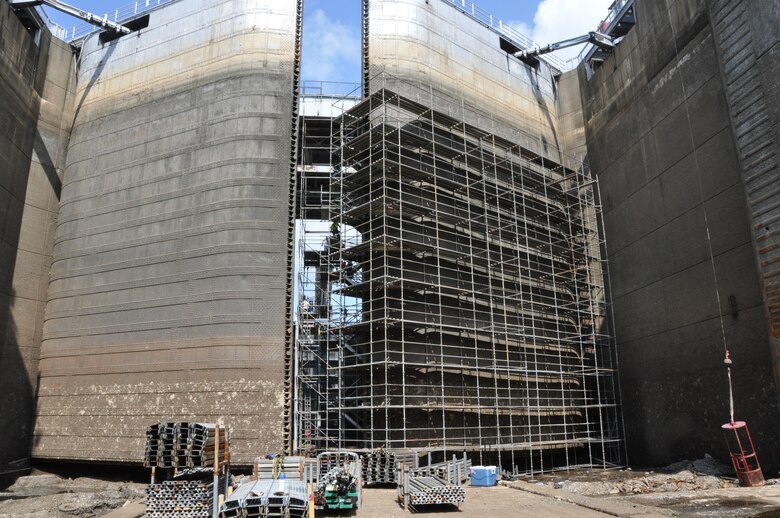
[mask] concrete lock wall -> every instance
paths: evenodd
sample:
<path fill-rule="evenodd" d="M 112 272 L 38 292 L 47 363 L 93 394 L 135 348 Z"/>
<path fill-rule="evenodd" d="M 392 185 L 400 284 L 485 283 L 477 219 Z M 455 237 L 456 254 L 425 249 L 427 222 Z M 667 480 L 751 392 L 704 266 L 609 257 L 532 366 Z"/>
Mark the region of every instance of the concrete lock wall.
<path fill-rule="evenodd" d="M 720 320 L 722 316 L 727 345 L 732 353 L 736 418 L 748 420 L 764 469 L 775 471 L 780 464 L 778 421 L 780 414 L 761 279 L 746 200 L 746 189 L 728 108 L 716 43 L 724 24 L 713 22 L 705 0 L 679 0 L 672 2 L 637 1 L 637 24 L 590 79 L 580 70 L 590 165 L 599 177 L 603 196 L 629 460 L 634 465 L 661 465 L 683 458 L 697 458 L 709 453 L 727 462 L 726 446 L 719 426 L 729 420 L 727 380 Z"/>
<path fill-rule="evenodd" d="M 557 107 L 560 149 L 573 156 L 575 160 L 585 160 L 587 156 L 587 147 L 583 109 L 580 92 L 580 82 L 577 70 L 573 70 L 563 73 L 560 77 L 557 87 Z"/>
<path fill-rule="evenodd" d="M 466 120 L 484 130 L 518 143 L 553 160 L 561 161 L 559 150 L 570 153 L 560 132 L 556 102 L 557 92 L 553 76 L 560 74 L 543 61 L 535 68 L 520 61 L 501 48 L 501 38 L 497 33 L 448 4 L 439 0 L 364 0 L 364 65 L 369 93 L 385 88 L 419 99 L 422 92 L 430 90 L 435 101 L 437 95 L 449 102 L 440 102 L 435 108 L 456 118 L 464 111 Z M 383 72 L 388 75 L 376 77 Z"/>
<path fill-rule="evenodd" d="M 775 377 L 780 383 L 780 262 L 780 181 L 780 90 L 776 79 L 780 73 L 780 32 L 776 29 L 780 21 L 780 4 L 773 2 L 733 0 L 707 1 L 718 50 L 720 66 L 745 188 L 753 235 L 773 346 Z"/>
<path fill-rule="evenodd" d="M 53 38 L 45 28 L 36 34 L 28 31 L 6 2 L 0 2 L 0 138 L 0 392 L 3 396 L 0 400 L 0 473 L 8 465 L 24 467 L 16 461 L 28 460 L 33 423 L 41 333 L 51 258 L 52 240 L 60 187 L 60 178 L 68 140 L 70 111 L 75 85 L 74 61 L 67 45 Z"/>
<path fill-rule="evenodd" d="M 83 44 L 74 122 L 63 186 L 43 333 L 38 413 L 33 450 L 34 458 L 140 462 L 143 458 L 144 432 L 149 424 L 163 420 L 213 421 L 222 416 L 233 429 L 233 463 L 248 464 L 257 453 L 280 450 L 286 446 L 289 397 L 286 367 L 289 302 L 291 155 L 301 4 L 294 0 L 186 0 L 150 12 L 149 27 L 105 44 L 94 34 Z"/>

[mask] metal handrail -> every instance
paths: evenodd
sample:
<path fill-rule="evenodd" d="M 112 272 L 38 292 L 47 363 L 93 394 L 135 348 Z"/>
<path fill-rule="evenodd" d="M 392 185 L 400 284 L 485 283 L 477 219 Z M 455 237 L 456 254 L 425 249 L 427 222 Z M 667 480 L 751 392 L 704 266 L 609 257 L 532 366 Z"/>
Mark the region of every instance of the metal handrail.
<path fill-rule="evenodd" d="M 599 24 L 597 29 L 599 32 L 606 33 L 611 29 L 614 22 L 625 5 L 632 1 L 633 4 L 633 0 L 616 0 L 613 4 L 609 9 L 607 17 L 603 20 Z"/>
<path fill-rule="evenodd" d="M 442 0 L 457 9 L 464 14 L 483 24 L 502 35 L 516 45 L 525 49 L 532 48 L 537 45 L 534 41 L 472 2 L 464 0 Z M 104 19 L 118 23 L 129 20 L 141 14 L 177 0 L 140 0 L 116 9 L 112 13 L 108 12 L 104 13 Z M 100 30 L 93 25 L 86 23 L 75 25 L 69 29 L 47 18 L 48 26 L 53 35 L 67 42 L 78 40 L 94 32 Z M 582 61 L 590 46 L 586 46 L 577 57 L 565 61 L 553 55 L 546 55 L 541 57 L 551 65 L 561 71 L 569 70 Z M 597 29 L 603 31 L 604 26 L 610 27 L 624 5 L 634 0 L 616 0 L 605 19 L 598 24 Z M 331 84 L 349 84 L 334 82 L 320 82 Z M 349 95 L 354 88 L 342 93 Z"/>
<path fill-rule="evenodd" d="M 307 97 L 321 97 L 354 98 L 358 98 L 362 97 L 361 84 L 353 82 L 325 81 L 309 80 L 303 80 L 301 86 L 300 95 Z"/>
<path fill-rule="evenodd" d="M 454 7 L 464 14 L 500 34 L 517 46 L 524 49 L 532 48 L 537 46 L 533 40 L 524 35 L 483 9 L 480 8 L 472 2 L 465 0 L 442 0 L 446 3 Z M 562 72 L 569 69 L 567 62 L 556 56 L 551 54 L 547 54 L 540 57 L 552 66 Z"/>
<path fill-rule="evenodd" d="M 629 3 L 634 3 L 634 0 L 616 0 L 608 10 L 608 14 L 596 27 L 596 31 L 600 32 L 607 35 L 614 27 L 615 22 L 623 8 Z M 591 45 L 585 45 L 576 58 L 577 63 L 581 62 L 585 59 L 587 54 L 592 50 L 593 46 Z"/>
<path fill-rule="evenodd" d="M 133 19 L 139 15 L 157 8 L 157 7 L 177 1 L 178 0 L 140 0 L 116 9 L 112 12 L 104 13 L 104 19 L 118 23 Z M 72 42 L 80 39 L 94 32 L 102 30 L 89 23 L 78 24 L 68 29 L 50 20 L 48 26 L 53 35 L 67 42 Z"/>

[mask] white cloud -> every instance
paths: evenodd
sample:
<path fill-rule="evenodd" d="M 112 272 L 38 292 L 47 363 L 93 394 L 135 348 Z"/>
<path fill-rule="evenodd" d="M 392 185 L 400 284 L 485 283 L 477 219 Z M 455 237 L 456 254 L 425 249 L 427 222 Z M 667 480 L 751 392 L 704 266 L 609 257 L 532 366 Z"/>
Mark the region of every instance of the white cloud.
<path fill-rule="evenodd" d="M 607 10 L 614 0 L 541 0 L 534 15 L 533 28 L 523 23 L 510 23 L 515 29 L 532 39 L 537 44 L 541 46 L 579 36 L 596 29 L 598 23 L 608 15 Z M 584 46 L 580 45 L 575 47 L 559 50 L 554 53 L 565 61 L 578 55 Z"/>
<path fill-rule="evenodd" d="M 327 81 L 360 81 L 360 71 L 361 39 L 358 28 L 347 25 L 331 18 L 321 9 L 317 9 L 312 14 L 307 16 L 304 22 L 302 74 L 304 80 Z"/>

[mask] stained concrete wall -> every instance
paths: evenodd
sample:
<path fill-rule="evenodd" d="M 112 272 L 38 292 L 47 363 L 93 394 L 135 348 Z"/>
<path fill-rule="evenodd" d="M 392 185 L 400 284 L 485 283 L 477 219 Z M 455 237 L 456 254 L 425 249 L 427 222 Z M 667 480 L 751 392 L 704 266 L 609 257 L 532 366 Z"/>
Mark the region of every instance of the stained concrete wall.
<path fill-rule="evenodd" d="M 160 420 L 212 421 L 222 416 L 234 430 L 233 462 L 247 465 L 257 453 L 281 450 L 287 441 L 286 331 L 289 264 L 291 172 L 290 166 L 297 40 L 301 6 L 297 0 L 183 0 L 151 12 L 148 28 L 103 45 L 95 35 L 83 43 L 74 126 L 63 184 L 43 337 L 34 458 L 139 462 L 143 457 L 144 433 L 147 425 Z"/>
<path fill-rule="evenodd" d="M 747 198 L 751 226 L 757 253 L 757 260 L 769 323 L 776 380 L 780 383 L 780 285 L 780 172 L 780 87 L 777 80 L 780 70 L 780 2 L 730 0 L 708 1 L 707 3 L 715 34 L 721 71 Z"/>
<path fill-rule="evenodd" d="M 704 0 L 670 0 L 665 2 L 639 1 L 636 6 L 638 23 L 590 80 L 580 69 L 590 165 L 600 178 L 608 246 L 629 460 L 635 465 L 661 465 L 683 458 L 696 458 L 708 453 L 727 461 L 720 425 L 728 421 L 728 392 L 720 318 L 733 359 L 734 393 L 738 418 L 748 420 L 766 469 L 780 468 L 778 392 L 774 377 L 766 313 L 742 174 L 708 10 Z"/>
<path fill-rule="evenodd" d="M 560 147 L 565 154 L 570 155 L 575 159 L 585 163 L 587 159 L 587 147 L 580 86 L 579 73 L 574 69 L 561 75 L 557 83 L 557 109 Z"/>
<path fill-rule="evenodd" d="M 500 35 L 442 1 L 410 0 L 364 0 L 364 30 L 363 41 L 369 93 L 386 88 L 425 102 L 433 102 L 435 108 L 457 118 L 461 117 L 478 127 L 526 147 L 557 161 L 561 160 L 557 150 L 562 147 L 556 106 L 556 95 L 553 76 L 559 74 L 543 61 L 535 69 L 501 49 Z M 421 99 L 421 92 L 432 91 L 433 98 Z"/>
<path fill-rule="evenodd" d="M 52 37 L 45 29 L 36 36 L 28 32 L 6 2 L 0 2 L 0 144 L 0 394 L 0 416 L 0 472 L 9 462 L 28 459 L 34 414 L 41 335 L 61 174 L 69 132 L 69 111 L 75 85 L 75 69 L 70 47 Z"/>

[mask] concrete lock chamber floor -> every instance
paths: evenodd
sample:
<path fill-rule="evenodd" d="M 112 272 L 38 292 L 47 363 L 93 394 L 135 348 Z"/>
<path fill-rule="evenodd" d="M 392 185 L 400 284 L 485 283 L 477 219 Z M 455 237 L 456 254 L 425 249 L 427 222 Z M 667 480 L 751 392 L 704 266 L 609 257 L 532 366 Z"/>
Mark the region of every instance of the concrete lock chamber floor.
<path fill-rule="evenodd" d="M 296 433 L 301 449 L 382 447 L 474 452 L 480 459 L 531 472 L 558 467 L 619 465 L 623 455 L 614 375 L 615 363 L 605 286 L 606 265 L 599 230 L 598 184 L 570 157 L 560 164 L 529 150 L 527 144 L 511 142 L 468 123 L 470 107 L 420 91 L 412 100 L 380 87 L 337 119 L 303 119 L 299 207 L 297 383 Z M 447 114 L 431 108 L 450 104 Z M 371 80 L 376 87 L 386 79 L 384 75 Z"/>

